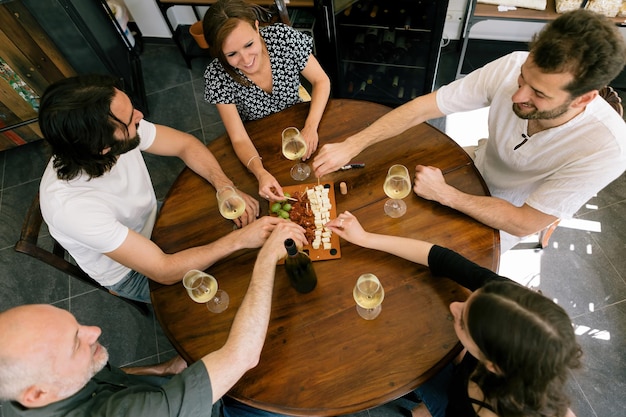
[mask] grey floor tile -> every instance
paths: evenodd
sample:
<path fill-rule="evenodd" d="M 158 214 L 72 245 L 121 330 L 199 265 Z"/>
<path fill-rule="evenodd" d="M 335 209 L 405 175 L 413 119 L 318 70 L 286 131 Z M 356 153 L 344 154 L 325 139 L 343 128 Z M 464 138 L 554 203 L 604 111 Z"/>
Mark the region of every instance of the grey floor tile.
<path fill-rule="evenodd" d="M 619 202 L 626 201 L 626 174 L 624 174 L 611 183 L 600 192 L 595 197 L 591 198 L 589 202 L 578 210 L 575 217 L 584 217 L 585 214 L 592 213 L 598 210 Z"/>
<path fill-rule="evenodd" d="M 168 126 L 181 131 L 187 132 L 201 128 L 198 111 L 192 86 L 190 82 L 182 84 L 163 90 L 148 95 L 148 104 L 150 108 L 150 115 L 147 119 L 156 123 Z"/>
<path fill-rule="evenodd" d="M 626 284 L 612 266 L 606 254 L 602 249 L 593 239 L 590 232 L 572 229 L 557 228 L 551 239 L 551 246 L 543 251 L 543 255 L 541 259 L 541 275 L 539 287 L 546 296 L 557 299 L 559 304 L 573 317 L 604 307 L 626 298 Z"/>
<path fill-rule="evenodd" d="M 146 153 L 144 153 L 144 159 L 150 173 L 154 189 L 158 200 L 162 200 L 174 181 L 185 166 L 185 164 L 179 158 L 155 155 Z"/>
<path fill-rule="evenodd" d="M 2 152 L 5 156 L 6 161 L 4 165 L 4 179 L 2 185 L 3 189 L 39 179 L 42 175 L 49 158 L 49 152 L 44 140 L 34 142 Z"/>
<path fill-rule="evenodd" d="M 0 262 L 2 269 L 0 283 L 0 311 L 19 305 L 37 303 L 52 303 L 69 298 L 69 276 L 29 256 L 14 251 L 12 246 L 4 249 L 0 250 Z"/>
<path fill-rule="evenodd" d="M 179 49 L 173 44 L 158 44 L 146 43 L 144 50 L 141 56 L 142 70 L 144 77 L 145 90 L 147 95 L 174 87 L 191 80 L 190 72 L 182 58 Z M 155 107 L 149 101 L 150 114 L 152 115 Z"/>
<path fill-rule="evenodd" d="M 28 183 L 3 189 L 1 192 L 1 198 L 0 213 L 2 220 L 2 233 L 0 233 L 0 248 L 13 247 L 19 238 L 22 225 L 27 211 L 33 199 L 38 191 L 39 181 L 35 180 Z"/>
<path fill-rule="evenodd" d="M 101 291 L 93 291 L 82 295 L 73 297 L 70 301 L 70 311 L 76 316 L 78 321 L 83 324 L 99 326 L 102 331 L 100 342 L 109 350 L 110 362 L 116 366 L 121 366 L 139 359 L 158 355 L 155 330 L 155 319 L 153 314 L 146 316 L 142 315 L 132 306 L 114 296 Z"/>
<path fill-rule="evenodd" d="M 581 346 L 584 353 L 584 365 L 582 369 L 574 374 L 577 381 L 592 407 L 595 416 L 599 417 L 624 415 L 625 406 L 624 397 L 626 390 L 626 357 L 624 353 L 626 349 L 626 300 L 598 311 L 579 317 L 574 321 Z"/>

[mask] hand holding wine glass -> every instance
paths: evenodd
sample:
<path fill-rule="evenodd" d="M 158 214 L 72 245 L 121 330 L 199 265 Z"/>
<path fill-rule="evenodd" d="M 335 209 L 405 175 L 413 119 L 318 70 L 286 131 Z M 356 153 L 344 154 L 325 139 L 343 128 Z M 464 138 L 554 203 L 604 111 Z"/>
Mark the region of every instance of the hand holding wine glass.
<path fill-rule="evenodd" d="M 374 274 L 367 273 L 360 276 L 357 281 L 353 290 L 353 295 L 354 299 L 357 304 L 356 308 L 359 315 L 366 320 L 373 320 L 379 315 L 382 309 L 381 305 L 384 298 L 384 290 L 379 280 Z"/>
<path fill-rule="evenodd" d="M 391 199 L 385 203 L 384 210 L 387 215 L 393 218 L 402 217 L 406 212 L 406 204 L 402 199 L 408 196 L 411 191 L 412 185 L 408 170 L 404 165 L 394 165 L 389 169 L 383 186 L 385 194 Z"/>
<path fill-rule="evenodd" d="M 221 313 L 228 307 L 229 301 L 229 295 L 224 291 L 218 289 L 218 283 L 214 277 L 202 271 L 196 270 L 189 270 L 184 276 L 182 282 L 192 300 L 198 303 L 202 303 L 206 304 L 208 310 L 215 313 Z"/>
<path fill-rule="evenodd" d="M 288 127 L 282 131 L 282 152 L 285 157 L 290 160 L 297 160 L 303 157 L 307 151 L 307 145 L 300 131 L 294 127 Z M 309 177 L 311 169 L 307 164 L 300 162 L 292 167 L 290 172 L 293 179 L 298 181 L 302 181 Z"/>
<path fill-rule="evenodd" d="M 246 206 L 244 199 L 238 194 L 234 187 L 230 186 L 225 186 L 217 191 L 216 195 L 217 197 L 219 210 L 222 216 L 231 220 L 239 218 L 244 213 Z"/>

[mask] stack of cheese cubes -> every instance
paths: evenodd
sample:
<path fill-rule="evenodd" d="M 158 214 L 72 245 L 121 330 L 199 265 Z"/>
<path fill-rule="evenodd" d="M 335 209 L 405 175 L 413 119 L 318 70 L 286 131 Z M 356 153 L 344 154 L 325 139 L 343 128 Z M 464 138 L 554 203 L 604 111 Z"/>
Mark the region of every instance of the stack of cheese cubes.
<path fill-rule="evenodd" d="M 331 238 L 332 232 L 324 226 L 330 219 L 330 211 L 331 205 L 329 197 L 330 188 L 326 188 L 320 184 L 311 189 L 306 189 L 307 196 L 311 205 L 311 209 L 314 215 L 315 232 L 315 236 L 311 245 L 313 249 L 319 249 L 321 245 L 324 250 L 331 250 Z"/>

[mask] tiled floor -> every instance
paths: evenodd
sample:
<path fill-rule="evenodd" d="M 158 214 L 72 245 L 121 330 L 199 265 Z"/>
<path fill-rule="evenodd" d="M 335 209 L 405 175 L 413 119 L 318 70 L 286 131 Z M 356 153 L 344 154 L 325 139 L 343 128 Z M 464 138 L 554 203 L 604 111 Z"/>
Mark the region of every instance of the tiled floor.
<path fill-rule="evenodd" d="M 554 233 L 550 247 L 542 251 L 520 249 L 511 251 L 502 257 L 500 272 L 526 284 L 538 285 L 544 293 L 558 301 L 571 315 L 585 353 L 585 368 L 574 374 L 570 386 L 574 412 L 580 417 L 614 417 L 624 415 L 626 384 L 626 224 L 626 176 L 622 176 L 589 202 L 576 216 L 581 221 L 572 228 L 561 227 Z M 175 353 L 153 317 L 144 317 L 126 303 L 94 290 L 55 270 L 13 250 L 26 209 L 36 191 L 46 159 L 46 152 L 41 142 L 0 153 L 0 295 L 0 310 L 26 303 L 51 303 L 70 310 L 81 322 L 100 326 L 103 330 L 102 341 L 109 348 L 113 365 L 152 363 L 168 358 Z M 214 107 L 202 101 L 203 84 L 201 77 L 206 60 L 195 59 L 192 70 L 187 69 L 175 47 L 171 45 L 148 44 L 142 56 L 150 113 L 147 119 L 189 132 L 206 142 L 225 132 Z M 168 158 L 146 156 L 158 197 L 162 198 L 182 167 L 182 162 Z M 457 51 L 454 44 L 443 50 L 440 78 L 444 82 L 455 74 Z M 400 401 L 360 413 L 362 417 L 401 416 Z M 462 130 L 472 130 L 469 124 Z"/>

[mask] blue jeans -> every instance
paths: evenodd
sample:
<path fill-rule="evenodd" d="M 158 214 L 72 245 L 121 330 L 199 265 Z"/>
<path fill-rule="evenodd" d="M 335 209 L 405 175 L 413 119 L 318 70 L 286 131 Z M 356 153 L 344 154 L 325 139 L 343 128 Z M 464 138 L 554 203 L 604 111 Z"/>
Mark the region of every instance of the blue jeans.
<path fill-rule="evenodd" d="M 433 417 L 445 417 L 446 410 L 448 402 L 448 396 L 447 392 L 451 381 L 454 368 L 452 364 L 449 364 L 428 381 L 417 388 L 413 391 L 425 405 L 432 416 Z"/>
<path fill-rule="evenodd" d="M 106 286 L 106 288 L 114 292 L 118 295 L 122 297 L 150 304 L 151 302 L 148 278 L 138 272 L 131 270 L 122 280 L 115 284 L 110 286 Z"/>

